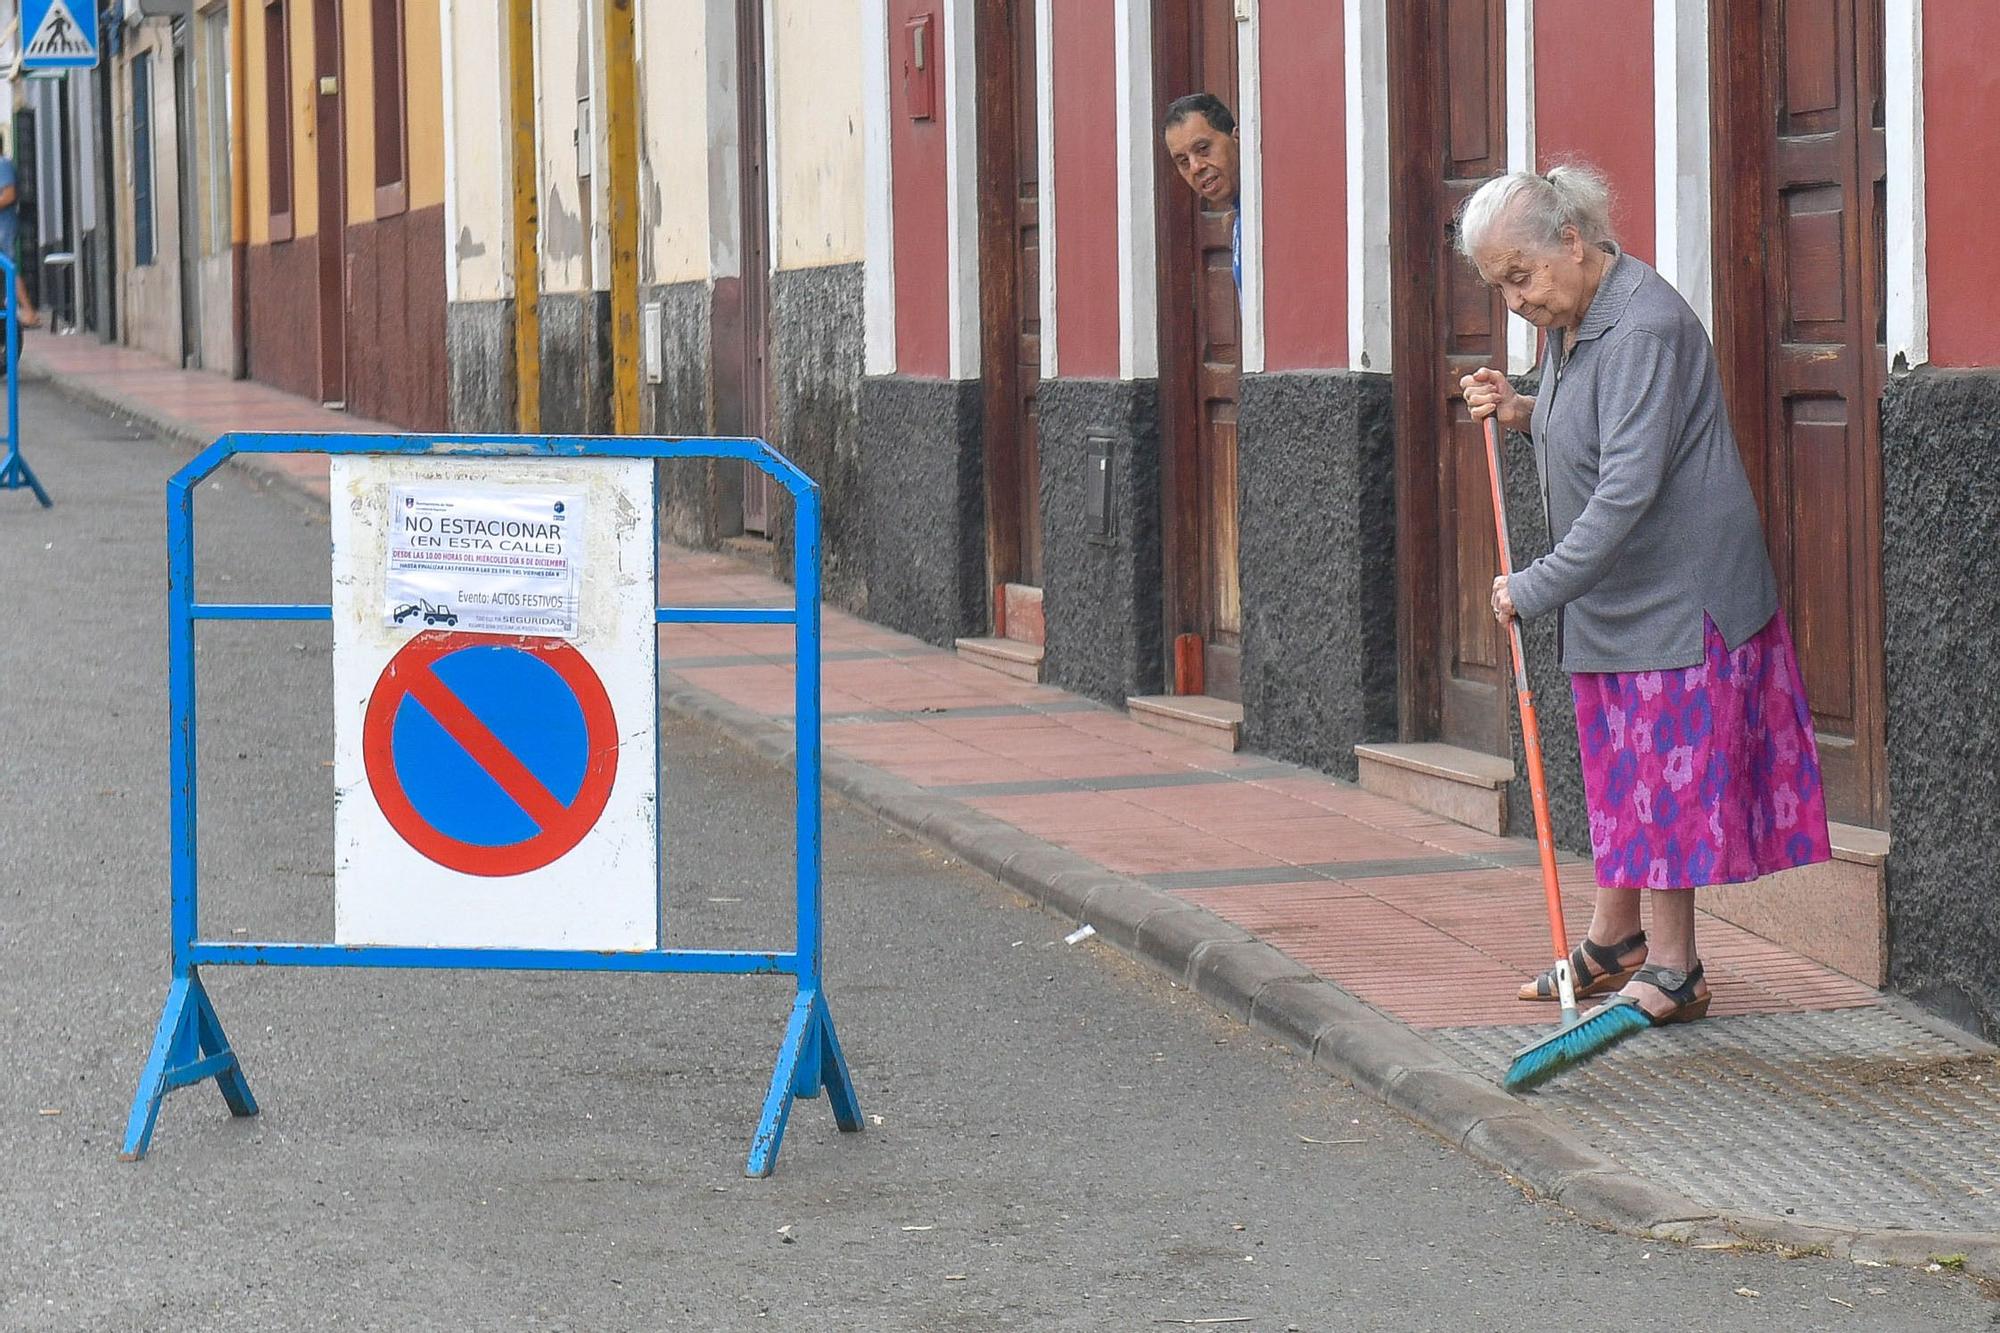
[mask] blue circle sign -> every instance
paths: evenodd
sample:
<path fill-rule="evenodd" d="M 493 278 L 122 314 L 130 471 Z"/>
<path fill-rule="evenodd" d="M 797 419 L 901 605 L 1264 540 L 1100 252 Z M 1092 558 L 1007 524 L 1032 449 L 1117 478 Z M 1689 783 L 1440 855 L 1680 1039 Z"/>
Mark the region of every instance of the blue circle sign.
<path fill-rule="evenodd" d="M 495 877 L 521 874 L 550 864 L 575 847 L 602 816 L 615 779 L 618 754 L 617 730 L 609 698 L 594 670 L 572 645 L 557 639 L 426 632 L 414 637 L 388 662 L 370 697 L 363 725 L 363 757 L 372 793 L 389 823 L 410 846 L 432 861 L 463 873 Z"/>

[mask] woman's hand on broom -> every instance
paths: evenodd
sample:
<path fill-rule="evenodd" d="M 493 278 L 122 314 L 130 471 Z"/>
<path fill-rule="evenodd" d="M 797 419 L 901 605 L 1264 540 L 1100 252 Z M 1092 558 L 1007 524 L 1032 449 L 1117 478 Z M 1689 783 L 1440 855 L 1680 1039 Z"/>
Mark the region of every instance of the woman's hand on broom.
<path fill-rule="evenodd" d="M 1519 394 L 1504 374 L 1491 368 L 1482 368 L 1462 377 L 1460 383 L 1461 392 L 1475 422 L 1494 415 L 1501 429 L 1519 431 L 1528 430 L 1535 399 Z"/>
<path fill-rule="evenodd" d="M 1497 620 L 1503 625 L 1518 614 L 1509 591 L 1509 576 L 1503 575 L 1494 579 L 1491 595 L 1491 607 Z"/>

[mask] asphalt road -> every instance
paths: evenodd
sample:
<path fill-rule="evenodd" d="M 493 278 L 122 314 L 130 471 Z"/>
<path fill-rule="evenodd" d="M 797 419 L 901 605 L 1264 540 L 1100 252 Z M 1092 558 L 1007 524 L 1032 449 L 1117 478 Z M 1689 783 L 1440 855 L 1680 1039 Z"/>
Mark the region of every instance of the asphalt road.
<path fill-rule="evenodd" d="M 799 1104 L 774 1177 L 748 1181 L 741 1170 L 789 1000 L 782 981 L 526 974 L 216 971 L 210 986 L 264 1111 L 234 1122 L 210 1085 L 170 1096 L 148 1161 L 120 1163 L 117 1140 L 167 981 L 163 480 L 185 453 L 33 389 L 25 396 L 32 458 L 59 507 L 0 491 L 0 1328 L 34 1330 L 621 1329 L 1000 1330 L 1458 1330 L 1540 1325 L 1678 1330 L 1937 1330 L 2000 1327 L 2000 1307 L 1962 1278 L 1766 1254 L 1691 1250 L 1590 1230 L 1097 943 L 1062 944 L 1067 927 L 993 883 L 836 804 L 827 821 L 829 991 L 869 1122 L 863 1134 L 839 1135 L 823 1101 Z M 325 938 L 332 930 L 330 636 L 324 626 L 205 627 L 202 635 L 204 932 L 212 936 Z M 674 944 L 755 946 L 789 941 L 789 777 L 694 724 L 668 723 L 668 923 Z M 327 594 L 327 523 L 311 504 L 231 472 L 201 492 L 206 596 L 307 601 Z"/>

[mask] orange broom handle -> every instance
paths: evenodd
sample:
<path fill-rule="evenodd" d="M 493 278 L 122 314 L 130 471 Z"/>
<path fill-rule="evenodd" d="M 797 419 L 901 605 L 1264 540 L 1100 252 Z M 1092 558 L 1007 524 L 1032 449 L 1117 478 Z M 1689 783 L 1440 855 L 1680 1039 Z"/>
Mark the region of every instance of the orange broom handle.
<path fill-rule="evenodd" d="M 1533 697 L 1526 671 L 1523 643 L 1518 618 L 1510 618 L 1507 622 L 1543 881 L 1553 946 L 1557 959 L 1566 959 L 1569 955 L 1539 732 Z M 1513 571 L 1497 430 L 1493 414 L 1482 421 L 1502 574 L 1511 578 Z"/>

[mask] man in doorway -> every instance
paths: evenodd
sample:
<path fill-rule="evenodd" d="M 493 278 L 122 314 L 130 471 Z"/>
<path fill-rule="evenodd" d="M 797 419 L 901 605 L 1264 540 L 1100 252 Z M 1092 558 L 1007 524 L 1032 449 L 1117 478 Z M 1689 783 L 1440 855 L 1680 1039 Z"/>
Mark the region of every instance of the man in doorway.
<path fill-rule="evenodd" d="M 20 199 L 16 167 L 5 144 L 0 142 L 0 250 L 16 267 L 15 290 L 19 323 L 26 328 L 40 327 L 40 320 L 20 275 L 17 248 Z"/>
<path fill-rule="evenodd" d="M 1241 291 L 1241 214 L 1239 196 L 1239 142 L 1235 118 L 1226 105 L 1212 93 L 1198 92 L 1175 99 L 1165 113 L 1163 131 L 1165 146 L 1180 176 L 1208 207 L 1232 209 L 1232 270 L 1236 286 Z"/>

